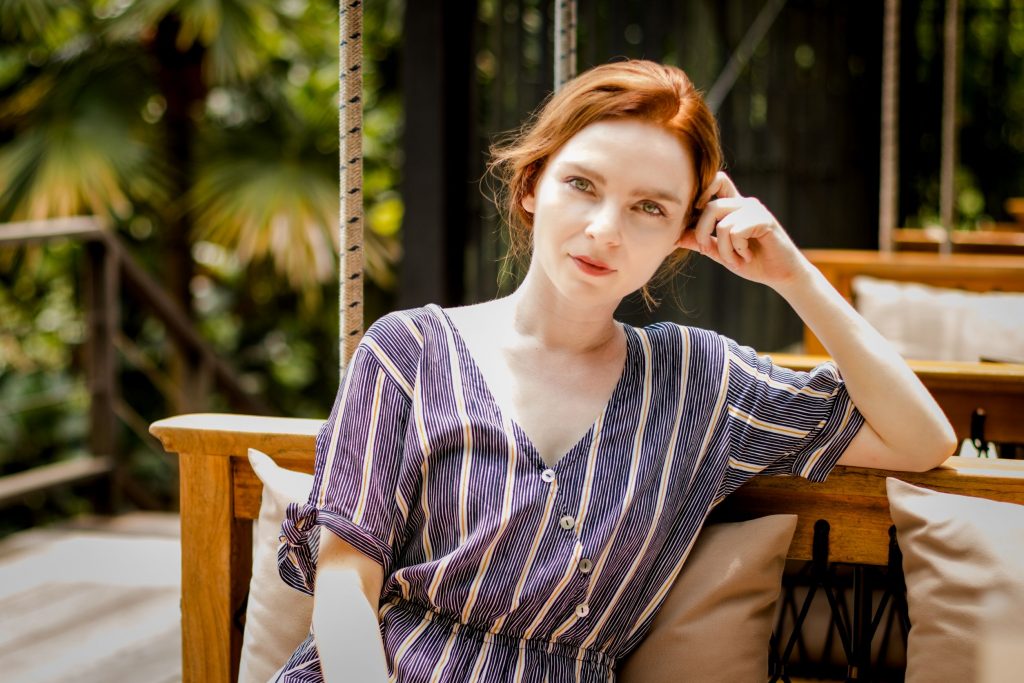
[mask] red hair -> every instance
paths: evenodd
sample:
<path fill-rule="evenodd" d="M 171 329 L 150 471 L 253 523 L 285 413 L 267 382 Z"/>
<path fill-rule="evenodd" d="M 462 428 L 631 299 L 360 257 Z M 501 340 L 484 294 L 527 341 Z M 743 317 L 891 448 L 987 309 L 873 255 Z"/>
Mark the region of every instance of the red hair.
<path fill-rule="evenodd" d="M 523 256 L 531 251 L 532 215 L 523 208 L 522 199 L 534 193 L 535 187 L 548 161 L 574 135 L 589 125 L 602 120 L 621 118 L 636 118 L 659 125 L 675 136 L 690 153 L 695 166 L 696 188 L 687 208 L 685 229 L 691 227 L 697 216 L 693 205 L 720 170 L 721 154 L 717 122 L 688 77 L 680 68 L 643 60 L 630 60 L 598 66 L 578 76 L 549 98 L 537 112 L 511 137 L 492 146 L 489 172 L 501 182 L 495 201 L 510 228 L 510 257 Z M 682 263 L 686 256 L 685 251 L 666 260 L 669 269 Z"/>

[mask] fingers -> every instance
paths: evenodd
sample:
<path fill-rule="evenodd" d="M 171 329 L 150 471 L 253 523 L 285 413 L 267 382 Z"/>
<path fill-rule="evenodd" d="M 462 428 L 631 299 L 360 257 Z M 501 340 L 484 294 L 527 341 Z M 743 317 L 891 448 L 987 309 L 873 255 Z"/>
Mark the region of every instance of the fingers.
<path fill-rule="evenodd" d="M 724 198 L 708 202 L 701 214 L 694 228 L 694 235 L 702 251 L 710 250 L 712 246 L 712 236 L 718 223 L 733 212 L 743 207 L 744 203 L 743 198 Z"/>
<path fill-rule="evenodd" d="M 715 176 L 713 180 L 698 199 L 695 204 L 698 209 L 703 209 L 712 197 L 726 198 L 729 197 L 741 197 L 741 196 L 732 180 L 725 172 L 719 171 Z"/>
<path fill-rule="evenodd" d="M 704 254 L 725 265 L 732 267 L 737 267 L 752 260 L 754 255 L 752 242 L 764 233 L 769 228 L 758 211 L 760 204 L 754 198 L 726 198 L 711 201 L 705 209 L 692 232 L 686 236 L 686 242 Z"/>
<path fill-rule="evenodd" d="M 715 240 L 721 262 L 730 267 L 734 267 L 739 265 L 740 261 L 733 248 L 731 232 L 732 226 L 719 224 L 717 231 L 717 239 Z"/>

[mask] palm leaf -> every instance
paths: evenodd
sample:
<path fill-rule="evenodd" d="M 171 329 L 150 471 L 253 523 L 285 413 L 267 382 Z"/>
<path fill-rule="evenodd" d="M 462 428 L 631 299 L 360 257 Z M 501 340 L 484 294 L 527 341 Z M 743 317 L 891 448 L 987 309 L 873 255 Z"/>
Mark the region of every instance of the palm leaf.
<path fill-rule="evenodd" d="M 234 158 L 212 163 L 201 170 L 190 197 L 190 204 L 195 212 L 197 236 L 233 250 L 244 264 L 267 257 L 294 288 L 301 289 L 317 287 L 334 277 L 337 243 L 335 228 L 338 214 L 337 190 L 332 177 L 294 162 L 272 162 L 259 158 Z"/>
<path fill-rule="evenodd" d="M 185 51 L 197 43 L 207 48 L 203 69 L 205 78 L 209 84 L 222 84 L 249 80 L 261 73 L 268 59 L 262 25 L 274 26 L 276 14 L 275 3 L 264 0 L 135 0 L 121 13 L 111 18 L 105 27 L 106 35 L 114 41 L 135 42 L 143 40 L 165 17 L 172 15 L 181 23 L 175 40 L 179 49 Z"/>
<path fill-rule="evenodd" d="M 168 170 L 157 155 L 159 138 L 155 128 L 143 122 L 139 114 L 146 92 L 135 87 L 143 78 L 130 53 L 116 54 L 106 53 L 76 61 L 25 84 L 0 113 L 3 122 L 13 127 L 15 138 L 0 150 L 0 220 L 19 220 L 91 213 L 112 218 L 129 216 L 136 201 L 158 204 L 167 201 Z"/>
<path fill-rule="evenodd" d="M 31 42 L 40 41 L 50 49 L 58 47 L 81 28 L 86 10 L 82 3 L 71 0 L 0 0 L 0 33 L 6 40 Z"/>

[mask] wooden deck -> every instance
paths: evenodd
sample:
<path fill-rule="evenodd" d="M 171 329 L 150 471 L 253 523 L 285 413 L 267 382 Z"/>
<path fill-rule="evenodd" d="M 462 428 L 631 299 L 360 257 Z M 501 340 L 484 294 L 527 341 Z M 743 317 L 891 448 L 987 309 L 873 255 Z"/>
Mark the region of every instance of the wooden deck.
<path fill-rule="evenodd" d="M 162 513 L 138 513 L 112 518 L 84 518 L 56 527 L 34 529 L 0 540 L 0 679 L 30 683 L 174 683 L 182 680 L 180 613 L 180 539 L 178 515 Z"/>

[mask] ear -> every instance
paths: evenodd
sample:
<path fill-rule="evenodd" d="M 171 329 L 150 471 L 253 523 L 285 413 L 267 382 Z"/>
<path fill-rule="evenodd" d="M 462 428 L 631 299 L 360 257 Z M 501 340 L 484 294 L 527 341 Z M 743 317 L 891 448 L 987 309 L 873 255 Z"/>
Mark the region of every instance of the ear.
<path fill-rule="evenodd" d="M 524 196 L 520 202 L 523 209 L 531 215 L 535 213 L 535 196 L 532 192 Z"/>
<path fill-rule="evenodd" d="M 688 220 L 684 223 L 679 239 L 673 244 L 677 248 L 699 251 L 699 246 L 696 241 L 695 236 L 695 222 Z"/>

